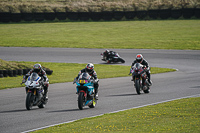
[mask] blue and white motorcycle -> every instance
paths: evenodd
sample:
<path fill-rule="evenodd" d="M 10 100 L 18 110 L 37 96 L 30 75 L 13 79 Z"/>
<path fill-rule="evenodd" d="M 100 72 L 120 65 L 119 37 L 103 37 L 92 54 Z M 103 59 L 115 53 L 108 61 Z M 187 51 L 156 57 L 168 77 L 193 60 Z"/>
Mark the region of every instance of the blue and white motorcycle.
<path fill-rule="evenodd" d="M 44 82 L 42 77 L 40 77 L 37 73 L 33 72 L 28 78 L 26 82 L 25 81 L 26 95 L 27 93 L 26 100 L 26 109 L 28 110 L 32 109 L 32 106 L 38 106 L 40 108 L 44 108 L 47 102 L 44 97 L 44 91 L 43 82 Z"/>
<path fill-rule="evenodd" d="M 94 84 L 95 80 L 91 78 L 91 76 L 87 73 L 82 73 L 79 77 L 77 81 L 76 80 L 76 85 L 78 86 L 76 86 L 78 97 L 78 106 L 80 110 L 83 110 L 84 105 L 85 106 L 90 106 L 88 107 L 93 108 L 95 107 L 97 103 L 97 99 L 95 97 L 95 93 Z"/>

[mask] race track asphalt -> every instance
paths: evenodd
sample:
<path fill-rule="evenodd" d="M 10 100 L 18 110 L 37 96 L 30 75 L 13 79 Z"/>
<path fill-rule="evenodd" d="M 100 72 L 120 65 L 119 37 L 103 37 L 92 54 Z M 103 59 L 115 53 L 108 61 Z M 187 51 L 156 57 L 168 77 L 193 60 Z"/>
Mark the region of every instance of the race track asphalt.
<path fill-rule="evenodd" d="M 100 80 L 99 95 L 98 105 L 95 108 L 91 109 L 87 107 L 82 110 L 78 109 L 76 92 L 75 87 L 71 82 L 67 83 L 50 84 L 49 93 L 49 101 L 47 105 L 43 110 L 36 107 L 29 111 L 26 110 L 25 105 L 25 100 L 26 96 L 24 88 L 16 88 L 0 90 L 0 132 L 5 133 L 16 133 L 39 128 L 51 125 L 75 120 L 107 113 L 151 104 L 155 104 L 163 101 L 196 95 L 200 95 L 200 51 L 196 50 L 171 50 L 137 49 L 112 49 L 120 54 L 125 60 L 125 64 L 118 64 L 121 65 L 131 65 L 137 53 L 141 53 L 153 68 L 154 67 L 173 68 L 178 70 L 175 72 L 160 74 L 153 74 L 152 77 L 153 84 L 151 88 L 151 92 L 148 94 L 137 95 L 132 82 L 130 81 L 131 77 L 127 77 L 103 79 Z M 105 64 L 101 59 L 100 53 L 104 51 L 104 49 L 96 49 L 52 48 L 36 48 L 14 47 L 0 47 L 0 58 L 9 61 L 28 61 L 51 62 L 82 63 L 86 63 L 91 62 L 95 64 L 102 63 L 100 64 Z M 73 80 L 73 78 L 78 74 L 71 75 Z M 128 75 L 129 70 L 127 70 Z"/>

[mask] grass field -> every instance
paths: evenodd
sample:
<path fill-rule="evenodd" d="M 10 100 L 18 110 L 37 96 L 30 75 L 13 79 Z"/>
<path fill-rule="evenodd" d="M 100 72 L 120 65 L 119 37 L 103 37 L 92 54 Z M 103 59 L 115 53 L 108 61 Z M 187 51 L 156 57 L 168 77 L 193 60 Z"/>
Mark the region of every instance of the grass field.
<path fill-rule="evenodd" d="M 91 118 L 87 118 L 79 120 L 66 124 L 56 126 L 41 130 L 35 131 L 37 133 L 50 133 L 48 132 L 55 133 L 102 133 L 106 132 L 113 133 L 122 133 L 126 132 L 139 133 L 155 133 L 153 132 L 160 133 L 199 133 L 200 129 L 200 118 L 199 114 L 200 104 L 200 97 L 196 98 L 190 98 L 178 100 L 173 101 L 169 102 L 145 107 L 123 111 L 116 113 L 105 114 L 101 116 Z"/>
<path fill-rule="evenodd" d="M 0 46 L 7 47 L 54 47 L 69 48 L 73 47 L 78 48 L 112 48 L 135 49 L 181 49 L 200 50 L 200 20 L 172 20 L 162 21 L 156 20 L 158 21 L 131 21 L 109 22 L 69 22 L 47 23 L 33 23 L 11 24 L 0 24 Z"/>

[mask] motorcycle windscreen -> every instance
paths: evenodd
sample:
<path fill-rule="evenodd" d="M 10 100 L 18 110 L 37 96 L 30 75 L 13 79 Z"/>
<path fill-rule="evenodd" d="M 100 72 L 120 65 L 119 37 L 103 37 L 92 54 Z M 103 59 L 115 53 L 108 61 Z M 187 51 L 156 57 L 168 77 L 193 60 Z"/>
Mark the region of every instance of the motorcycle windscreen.
<path fill-rule="evenodd" d="M 91 76 L 87 73 L 82 73 L 79 77 L 79 83 L 84 84 L 84 83 L 88 83 L 90 80 Z"/>
<path fill-rule="evenodd" d="M 37 81 L 39 79 L 39 75 L 38 74 L 34 72 L 34 73 L 31 74 L 30 80 L 33 81 Z"/>
<path fill-rule="evenodd" d="M 143 66 L 139 63 L 136 63 L 133 67 L 134 71 L 139 71 L 142 67 Z"/>

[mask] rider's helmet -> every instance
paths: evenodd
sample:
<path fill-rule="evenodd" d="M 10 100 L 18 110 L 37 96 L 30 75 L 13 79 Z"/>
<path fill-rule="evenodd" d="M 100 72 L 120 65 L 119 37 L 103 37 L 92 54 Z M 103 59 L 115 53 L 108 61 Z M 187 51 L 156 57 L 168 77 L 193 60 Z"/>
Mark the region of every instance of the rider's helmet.
<path fill-rule="evenodd" d="M 106 53 L 108 54 L 110 51 L 106 49 L 105 52 Z"/>
<path fill-rule="evenodd" d="M 94 69 L 94 65 L 92 63 L 88 63 L 85 68 L 86 72 L 88 72 L 90 75 L 92 73 Z"/>
<path fill-rule="evenodd" d="M 33 67 L 34 72 L 39 73 L 41 71 L 42 67 L 40 64 L 35 64 Z"/>
<path fill-rule="evenodd" d="M 137 54 L 136 56 L 136 60 L 138 63 L 142 63 L 143 59 L 143 58 L 142 54 Z"/>

